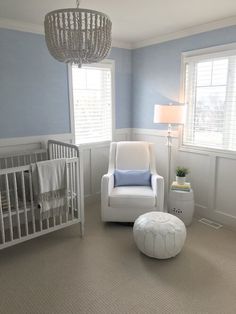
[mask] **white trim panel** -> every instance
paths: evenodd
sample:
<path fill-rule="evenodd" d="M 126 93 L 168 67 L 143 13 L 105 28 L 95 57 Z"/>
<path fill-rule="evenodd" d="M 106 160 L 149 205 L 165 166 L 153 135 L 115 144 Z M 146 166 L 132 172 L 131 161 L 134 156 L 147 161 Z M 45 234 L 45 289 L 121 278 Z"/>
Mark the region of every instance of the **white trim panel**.
<path fill-rule="evenodd" d="M 161 35 L 141 41 L 135 43 L 129 42 L 125 42 L 118 40 L 112 40 L 112 47 L 127 49 L 135 49 L 160 43 L 185 37 L 214 30 L 231 26 L 236 25 L 236 16 L 232 16 L 227 18 L 199 25 L 184 29 L 179 31 Z M 0 28 L 3 28 L 20 31 L 40 34 L 44 34 L 43 26 L 39 25 L 10 19 L 0 18 Z"/>
<path fill-rule="evenodd" d="M 174 181 L 174 173 L 176 166 L 185 166 L 190 168 L 189 180 L 193 187 L 195 198 L 195 215 L 198 216 L 207 218 L 225 225 L 231 228 L 236 228 L 236 212 L 235 208 L 236 198 L 234 186 L 235 178 L 236 158 L 233 158 L 227 154 L 223 155 L 221 153 L 205 151 L 187 150 L 179 149 L 178 144 L 178 137 L 173 138 L 172 149 L 171 177 Z M 163 137 L 167 134 L 163 131 L 148 129 L 132 129 L 132 140 L 139 140 L 153 142 L 155 145 L 157 168 L 159 173 L 165 178 L 167 178 L 167 148 Z"/>
<path fill-rule="evenodd" d="M 154 45 L 160 43 L 169 41 L 194 35 L 197 34 L 206 32 L 231 26 L 236 25 L 236 16 L 232 16 L 227 18 L 199 25 L 188 28 L 175 32 L 158 36 L 145 40 L 134 43 L 132 46 L 133 49 Z"/>
<path fill-rule="evenodd" d="M 44 27 L 40 25 L 21 21 L 3 18 L 0 18 L 0 28 L 2 28 L 19 31 L 23 32 L 34 33 L 44 35 Z M 112 40 L 112 47 L 127 49 L 132 49 L 132 45 L 130 43 L 124 42 L 117 40 Z"/>
<path fill-rule="evenodd" d="M 131 131 L 132 135 L 135 134 L 142 134 L 161 137 L 166 137 L 168 132 L 166 128 L 166 130 L 152 129 L 132 128 Z M 171 136 L 175 138 L 179 137 L 178 136 L 178 132 L 177 130 L 173 130 L 171 133 Z"/>
<path fill-rule="evenodd" d="M 43 143 L 44 147 L 46 147 L 47 142 L 50 138 L 51 139 L 62 141 L 70 143 L 72 142 L 72 134 L 68 133 L 64 133 L 66 134 L 56 134 L 46 135 L 32 136 L 26 137 L 6 138 L 0 139 L 0 153 L 19 151 L 28 150 L 39 148 L 43 148 L 38 146 Z"/>

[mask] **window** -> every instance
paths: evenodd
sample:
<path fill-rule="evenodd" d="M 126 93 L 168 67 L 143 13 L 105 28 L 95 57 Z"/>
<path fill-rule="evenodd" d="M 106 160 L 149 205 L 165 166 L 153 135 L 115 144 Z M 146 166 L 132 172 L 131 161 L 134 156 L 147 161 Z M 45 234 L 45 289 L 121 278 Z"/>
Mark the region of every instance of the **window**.
<path fill-rule="evenodd" d="M 232 50 L 218 52 L 196 56 L 185 56 L 184 61 L 184 100 L 187 105 L 187 117 L 184 129 L 183 144 L 186 145 L 220 149 L 225 150 L 236 151 L 236 51 Z"/>
<path fill-rule="evenodd" d="M 77 144 L 82 143 L 87 143 L 104 141 L 108 141 L 112 140 L 112 107 L 113 63 L 102 63 L 94 65 L 87 65 L 80 68 L 74 64 L 72 67 L 72 82 L 74 129 L 75 141 Z"/>

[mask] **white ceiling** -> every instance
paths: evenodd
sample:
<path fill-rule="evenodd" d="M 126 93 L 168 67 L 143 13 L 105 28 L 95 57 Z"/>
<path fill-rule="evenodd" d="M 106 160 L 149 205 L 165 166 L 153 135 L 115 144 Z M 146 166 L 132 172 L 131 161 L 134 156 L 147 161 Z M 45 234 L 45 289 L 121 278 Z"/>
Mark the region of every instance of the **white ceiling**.
<path fill-rule="evenodd" d="M 131 0 L 81 0 L 81 7 L 95 9 L 108 14 L 113 22 L 113 39 L 129 44 L 136 44 L 151 38 L 164 36 L 167 34 L 174 33 L 210 22 L 214 22 L 231 17 L 231 24 L 236 24 L 236 0 L 147 0 L 143 1 Z M 60 8 L 75 7 L 75 0 L 0 0 L 0 18 L 14 20 L 21 22 L 34 24 L 42 26 L 43 24 L 44 16 L 48 11 Z"/>

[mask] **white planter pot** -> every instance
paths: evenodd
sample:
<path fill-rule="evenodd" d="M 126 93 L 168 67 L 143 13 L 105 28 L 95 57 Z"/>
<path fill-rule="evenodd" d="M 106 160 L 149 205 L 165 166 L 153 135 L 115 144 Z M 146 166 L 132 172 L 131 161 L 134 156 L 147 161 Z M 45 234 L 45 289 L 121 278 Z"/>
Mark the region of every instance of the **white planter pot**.
<path fill-rule="evenodd" d="M 185 183 L 186 177 L 182 177 L 176 176 L 176 180 L 179 185 L 184 185 Z"/>

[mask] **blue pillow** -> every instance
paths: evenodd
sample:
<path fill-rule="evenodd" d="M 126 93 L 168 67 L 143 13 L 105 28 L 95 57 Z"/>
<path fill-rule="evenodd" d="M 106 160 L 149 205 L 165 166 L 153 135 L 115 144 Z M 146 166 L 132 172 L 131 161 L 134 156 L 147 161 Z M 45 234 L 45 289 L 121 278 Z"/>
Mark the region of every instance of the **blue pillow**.
<path fill-rule="evenodd" d="M 151 176 L 150 171 L 146 170 L 115 170 L 114 175 L 114 183 L 115 187 L 122 186 L 150 186 L 151 184 Z"/>

